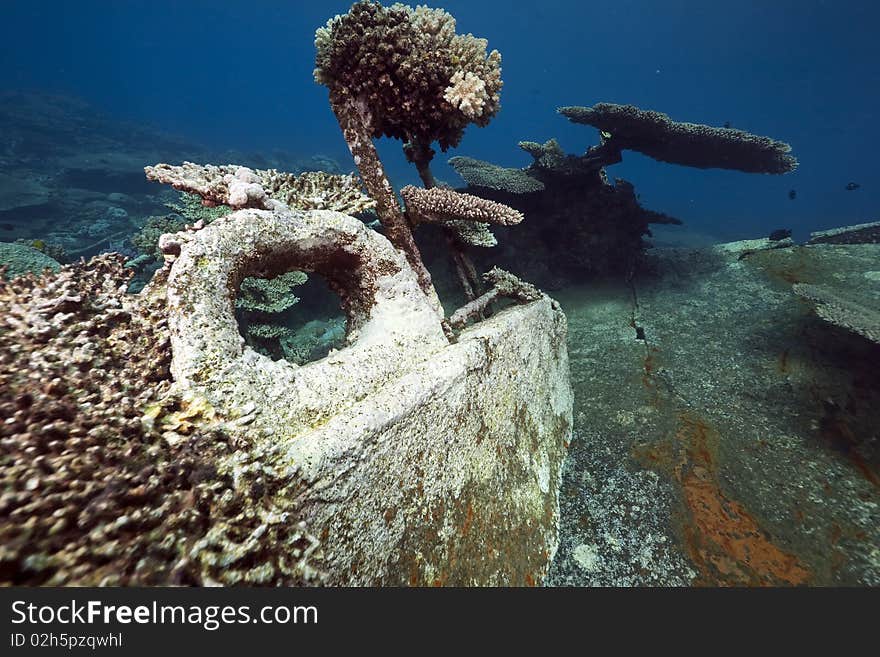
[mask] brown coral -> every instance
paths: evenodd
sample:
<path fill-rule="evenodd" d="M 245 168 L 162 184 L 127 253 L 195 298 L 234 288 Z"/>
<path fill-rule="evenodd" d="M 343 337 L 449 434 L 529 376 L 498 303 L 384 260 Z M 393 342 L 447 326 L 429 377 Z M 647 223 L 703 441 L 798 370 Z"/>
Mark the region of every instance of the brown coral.
<path fill-rule="evenodd" d="M 375 202 L 361 191 L 357 176 L 312 172 L 296 175 L 271 169 L 265 170 L 255 170 L 236 165 L 201 165 L 190 162 L 185 162 L 181 165 L 158 164 L 144 168 L 148 179 L 167 184 L 180 191 L 199 195 L 207 205 L 227 205 L 235 209 L 248 208 L 271 209 L 273 200 L 298 210 L 327 209 L 352 214 L 356 214 L 375 207 Z"/>
<path fill-rule="evenodd" d="M 357 99 L 369 109 L 369 129 L 373 137 L 384 136 L 426 144 L 438 141 L 443 151 L 458 144 L 468 123 L 486 125 L 500 108 L 500 54 L 496 51 L 486 54 L 486 40 L 467 35 L 457 35 L 455 19 L 443 10 L 420 6 L 415 9 L 401 4 L 384 7 L 377 2 L 356 2 L 346 14 L 336 16 L 316 32 L 316 58 L 315 81 L 329 87 L 333 106 L 341 106 L 347 98 Z"/>
<path fill-rule="evenodd" d="M 401 189 L 400 193 L 405 203 L 408 216 L 414 221 L 437 223 L 459 220 L 496 224 L 507 226 L 519 224 L 523 218 L 522 213 L 506 205 L 469 194 L 457 192 L 451 189 L 438 187 L 425 189 L 409 185 Z"/>
<path fill-rule="evenodd" d="M 557 111 L 573 122 L 592 126 L 607 134 L 608 145 L 617 150 L 634 150 L 660 161 L 700 168 L 714 168 L 733 169 L 746 172 L 780 174 L 792 171 L 797 167 L 797 160 L 790 154 L 791 146 L 786 143 L 733 128 L 718 128 L 700 124 L 673 121 L 668 115 L 655 111 L 643 110 L 635 106 L 599 103 L 591 107 L 574 106 L 560 107 Z"/>
<path fill-rule="evenodd" d="M 265 491 L 287 485 L 262 473 L 235 478 L 220 465 L 235 450 L 221 424 L 213 422 L 213 411 L 203 400 L 167 395 L 171 352 L 161 297 L 135 299 L 124 293 L 131 271 L 124 268 L 120 256 L 104 255 L 85 263 L 65 266 L 59 273 L 0 282 L 0 534 L 0 583 L 52 585 L 258 583 L 297 584 L 315 576 L 305 562 L 318 544 L 301 527 L 291 532 L 265 521 L 272 514 L 259 504 Z M 297 554 L 287 567 L 277 559 L 276 547 L 296 536 L 300 539 L 284 546 L 285 556 Z M 254 545 L 249 539 L 264 523 L 265 543 Z"/>

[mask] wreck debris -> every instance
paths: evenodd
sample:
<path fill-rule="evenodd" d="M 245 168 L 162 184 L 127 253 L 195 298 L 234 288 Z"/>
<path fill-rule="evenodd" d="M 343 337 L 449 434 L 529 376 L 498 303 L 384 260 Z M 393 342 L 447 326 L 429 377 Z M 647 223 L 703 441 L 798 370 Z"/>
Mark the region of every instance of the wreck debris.
<path fill-rule="evenodd" d="M 608 103 L 599 103 L 591 107 L 576 106 L 560 107 L 558 112 L 573 122 L 592 126 L 608 135 L 604 140 L 612 151 L 634 150 L 660 161 L 699 168 L 722 168 L 754 173 L 785 174 L 797 168 L 797 160 L 790 154 L 791 146 L 783 142 L 731 128 L 718 128 L 700 124 L 675 122 L 667 115 L 659 112 L 641 109 L 634 106 Z"/>
<path fill-rule="evenodd" d="M 813 303 L 818 316 L 828 322 L 858 334 L 875 343 L 880 343 L 880 297 L 871 297 L 867 295 L 857 301 L 845 292 L 827 285 L 798 283 L 792 286 L 795 293 Z M 864 301 L 873 302 L 873 307 L 864 305 Z"/>
<path fill-rule="evenodd" d="M 873 243 L 880 243 L 880 221 L 871 222 L 827 230 L 812 232 L 809 240 L 806 244 L 819 244 L 823 243 L 842 244 Z"/>

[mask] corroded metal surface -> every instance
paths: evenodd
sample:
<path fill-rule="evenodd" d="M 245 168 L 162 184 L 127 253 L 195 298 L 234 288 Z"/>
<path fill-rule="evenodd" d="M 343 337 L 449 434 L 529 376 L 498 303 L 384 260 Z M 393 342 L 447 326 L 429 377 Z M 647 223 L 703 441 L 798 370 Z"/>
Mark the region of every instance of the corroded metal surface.
<path fill-rule="evenodd" d="M 638 279 L 633 287 L 614 284 L 570 291 L 559 296 L 569 319 L 573 387 L 575 394 L 575 433 L 563 482 L 561 544 L 548 579 L 552 584 L 695 585 L 845 585 L 880 583 L 880 451 L 877 446 L 880 417 L 880 350 L 868 340 L 822 321 L 792 290 L 792 283 L 858 283 L 878 267 L 878 245 L 823 245 L 762 251 L 739 259 L 735 250 L 720 248 L 656 250 L 657 276 Z"/>

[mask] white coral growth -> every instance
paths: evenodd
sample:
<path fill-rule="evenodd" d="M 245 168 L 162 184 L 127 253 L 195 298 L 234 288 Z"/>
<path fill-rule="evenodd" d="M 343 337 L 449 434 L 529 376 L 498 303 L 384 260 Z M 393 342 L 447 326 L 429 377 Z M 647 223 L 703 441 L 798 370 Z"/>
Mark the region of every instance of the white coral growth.
<path fill-rule="evenodd" d="M 485 83 L 480 77 L 472 73 L 459 70 L 452 77 L 449 85 L 445 90 L 444 96 L 445 100 L 457 108 L 467 117 L 471 119 L 481 116 L 483 112 L 485 103 L 489 100 Z"/>

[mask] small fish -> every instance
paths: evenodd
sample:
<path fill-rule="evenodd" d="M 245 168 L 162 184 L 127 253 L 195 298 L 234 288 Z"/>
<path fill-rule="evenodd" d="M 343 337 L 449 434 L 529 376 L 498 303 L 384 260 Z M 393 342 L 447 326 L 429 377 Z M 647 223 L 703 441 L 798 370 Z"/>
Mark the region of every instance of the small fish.
<path fill-rule="evenodd" d="M 858 184 L 860 183 L 850 182 L 846 185 L 845 189 L 849 191 L 852 191 L 858 189 L 862 185 Z"/>
<path fill-rule="evenodd" d="M 797 195 L 797 193 L 795 189 L 791 189 L 788 193 L 788 198 L 791 200 L 795 200 Z"/>
<path fill-rule="evenodd" d="M 731 123 L 730 121 L 726 121 L 723 125 L 724 128 L 727 129 L 731 129 Z"/>
<path fill-rule="evenodd" d="M 0 224 L 0 229 L 7 231 L 11 231 L 15 229 L 14 225 L 10 223 L 4 223 Z"/>

